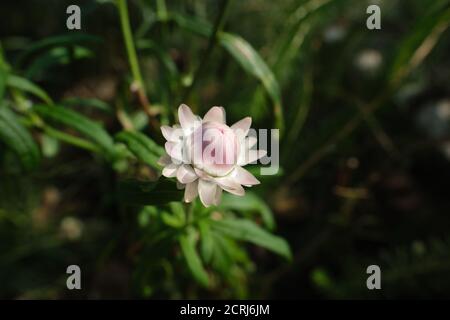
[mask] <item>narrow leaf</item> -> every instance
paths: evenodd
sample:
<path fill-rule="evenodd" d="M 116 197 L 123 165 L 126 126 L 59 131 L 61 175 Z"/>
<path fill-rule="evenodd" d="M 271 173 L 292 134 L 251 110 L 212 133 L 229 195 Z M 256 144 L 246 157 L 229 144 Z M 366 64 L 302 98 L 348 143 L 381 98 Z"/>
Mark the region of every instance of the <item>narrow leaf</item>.
<path fill-rule="evenodd" d="M 43 101 L 48 104 L 53 104 L 52 100 L 51 99 L 45 91 L 38 86 L 26 79 L 25 78 L 14 75 L 9 75 L 7 79 L 7 85 L 14 88 L 31 94 L 39 98 Z"/>
<path fill-rule="evenodd" d="M 115 136 L 116 140 L 125 143 L 129 149 L 138 159 L 151 166 L 157 169 L 160 169 L 160 167 L 157 163 L 159 158 L 164 152 L 164 150 L 148 137 L 140 132 L 134 131 L 122 131 Z"/>
<path fill-rule="evenodd" d="M 229 219 L 227 220 L 218 220 L 220 221 L 213 220 L 211 224 L 215 230 L 236 239 L 250 242 L 257 245 L 272 251 L 290 260 L 292 255 L 288 244 L 285 240 L 266 231 L 252 221 L 241 219 Z"/>
<path fill-rule="evenodd" d="M 32 169 L 39 163 L 40 157 L 39 150 L 35 142 L 27 130 L 22 125 L 14 113 L 6 107 L 0 107 L 0 140 L 13 151 L 17 154 L 24 168 L 28 170 Z"/>
<path fill-rule="evenodd" d="M 179 241 L 181 250 L 186 261 L 188 267 L 192 274 L 199 284 L 205 287 L 208 287 L 209 283 L 208 275 L 203 266 L 200 258 L 196 250 L 195 244 L 195 240 L 193 238 L 183 234 L 183 235 L 179 236 Z"/>
<path fill-rule="evenodd" d="M 59 106 L 39 105 L 35 105 L 33 108 L 39 115 L 48 120 L 67 126 L 76 130 L 100 146 L 108 155 L 112 155 L 115 153 L 113 140 L 100 124 L 89 119 L 83 115 L 73 110 Z"/>

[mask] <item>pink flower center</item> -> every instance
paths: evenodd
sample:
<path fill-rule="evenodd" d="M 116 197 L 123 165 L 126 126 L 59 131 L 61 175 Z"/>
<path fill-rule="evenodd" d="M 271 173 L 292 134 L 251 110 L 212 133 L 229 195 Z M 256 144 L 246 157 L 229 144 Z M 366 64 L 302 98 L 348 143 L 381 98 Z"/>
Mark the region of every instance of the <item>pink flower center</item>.
<path fill-rule="evenodd" d="M 226 125 L 215 122 L 205 122 L 195 130 L 192 136 L 191 145 L 193 152 L 193 157 L 192 162 L 194 166 L 205 171 L 209 174 L 215 176 L 223 176 L 229 173 L 237 161 L 238 150 L 239 150 L 238 140 L 234 132 Z"/>

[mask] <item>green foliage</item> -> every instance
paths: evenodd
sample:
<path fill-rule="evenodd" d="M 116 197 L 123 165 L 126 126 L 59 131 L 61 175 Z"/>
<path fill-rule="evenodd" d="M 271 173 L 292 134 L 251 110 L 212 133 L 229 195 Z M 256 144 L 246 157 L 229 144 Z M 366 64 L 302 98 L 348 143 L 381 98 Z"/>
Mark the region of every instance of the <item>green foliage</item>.
<path fill-rule="evenodd" d="M 0 106 L 0 140 L 16 153 L 23 166 L 26 170 L 30 170 L 34 168 L 39 164 L 40 158 L 39 150 L 35 142 L 30 134 L 24 126 L 20 122 L 17 116 L 5 106 Z"/>

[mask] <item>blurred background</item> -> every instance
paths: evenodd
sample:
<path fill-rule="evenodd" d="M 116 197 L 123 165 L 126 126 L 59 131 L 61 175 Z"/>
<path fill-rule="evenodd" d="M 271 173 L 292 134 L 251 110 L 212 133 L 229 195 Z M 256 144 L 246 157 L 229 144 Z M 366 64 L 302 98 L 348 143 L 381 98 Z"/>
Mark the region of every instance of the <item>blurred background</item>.
<path fill-rule="evenodd" d="M 184 101 L 202 116 L 212 105 L 224 105 L 229 123 L 251 115 L 254 128 L 281 128 L 279 175 L 261 178 L 262 184 L 252 189 L 259 200 L 257 205 L 237 209 L 244 211 L 262 211 L 272 213 L 277 226 L 273 232 L 287 240 L 293 252 L 290 262 L 256 246 L 239 243 L 246 251 L 245 257 L 233 253 L 211 277 L 219 278 L 211 288 L 200 288 L 188 274 L 175 245 L 162 248 L 146 241 L 148 217 L 117 205 L 116 172 L 96 155 L 31 130 L 34 141 L 38 141 L 42 158 L 38 167 L 26 172 L 19 168 L 4 142 L 0 142 L 0 297 L 5 299 L 122 298 L 216 298 L 339 299 L 450 298 L 450 64 L 449 1 L 443 0 L 304 0 L 190 1 L 128 0 L 129 16 L 145 87 L 151 107 L 146 113 L 139 108 L 139 98 L 130 92 L 131 75 L 115 1 L 14 0 L 0 2 L 0 39 L 2 56 L 10 71 L 38 85 L 53 99 L 102 124 L 110 134 L 129 123 L 162 144 L 163 140 L 148 114 L 161 123 L 173 123 L 177 106 Z M 73 263 L 82 269 L 82 290 L 66 290 L 66 268 Z M 73 3 L 81 7 L 81 30 L 66 30 L 66 7 Z M 382 290 L 366 289 L 366 267 L 379 264 L 382 274 Z M 367 30 L 367 8 L 371 3 L 381 7 L 381 30 Z M 133 168 L 145 176 L 154 174 L 147 167 Z M 30 96 L 24 105 L 39 99 Z M 236 265 L 236 274 L 225 273 Z"/>

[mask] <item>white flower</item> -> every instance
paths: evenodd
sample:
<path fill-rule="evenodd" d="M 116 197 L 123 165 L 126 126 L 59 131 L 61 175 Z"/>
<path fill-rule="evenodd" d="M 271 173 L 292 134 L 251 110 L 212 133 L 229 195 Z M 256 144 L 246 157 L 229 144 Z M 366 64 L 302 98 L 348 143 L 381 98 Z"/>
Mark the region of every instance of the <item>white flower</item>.
<path fill-rule="evenodd" d="M 165 149 L 167 154 L 158 161 L 164 167 L 162 174 L 166 177 L 176 177 L 180 188 L 185 188 L 184 201 L 189 202 L 193 201 L 199 194 L 201 201 L 206 207 L 220 204 L 222 189 L 236 195 L 243 196 L 245 192 L 242 186 L 249 187 L 260 183 L 253 175 L 242 167 L 259 159 L 264 156 L 266 152 L 251 149 L 258 143 L 256 137 L 247 136 L 251 125 L 251 118 L 247 117 L 239 121 L 230 127 L 226 125 L 225 116 L 225 110 L 221 107 L 212 107 L 206 114 L 203 119 L 193 114 L 189 107 L 183 104 L 178 108 L 179 125 L 161 127 L 162 134 L 166 138 Z"/>

